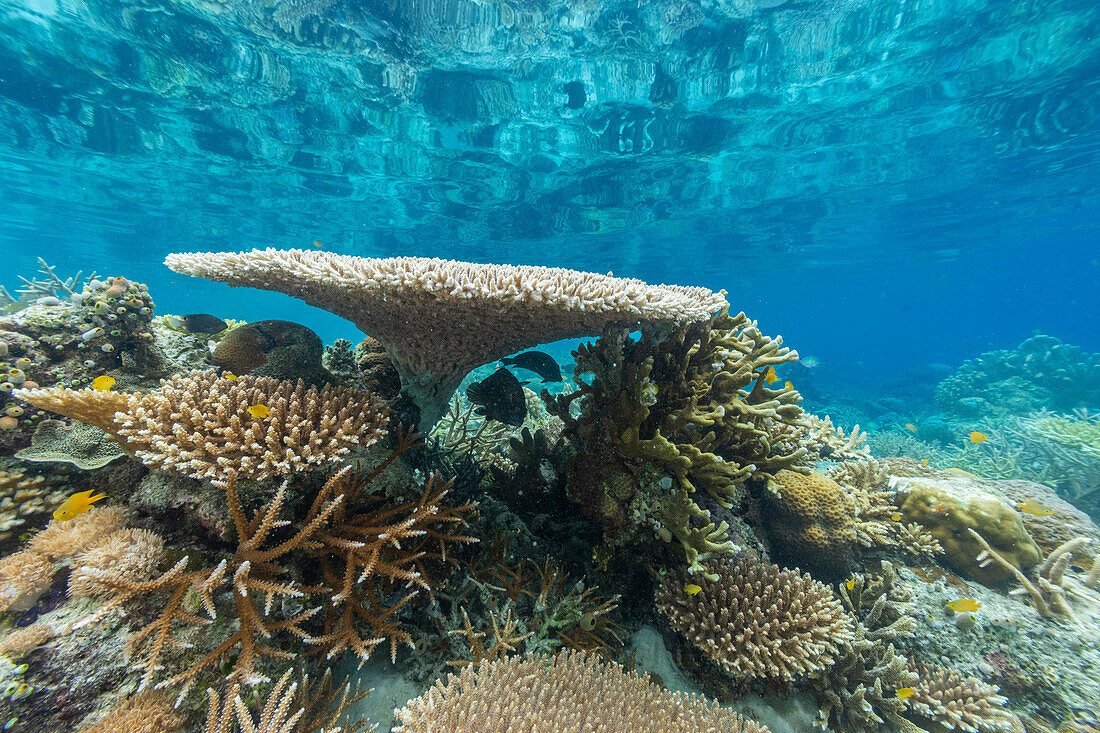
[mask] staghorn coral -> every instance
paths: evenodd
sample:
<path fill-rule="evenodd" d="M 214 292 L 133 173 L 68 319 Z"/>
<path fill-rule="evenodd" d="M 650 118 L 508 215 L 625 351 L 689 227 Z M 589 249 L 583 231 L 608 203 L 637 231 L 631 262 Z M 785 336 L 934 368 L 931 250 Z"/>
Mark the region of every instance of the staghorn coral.
<path fill-rule="evenodd" d="M 1100 415 L 1079 408 L 1071 415 L 1056 415 L 1044 412 L 1022 419 L 1017 419 L 1016 429 L 1012 431 L 1016 440 L 1024 442 L 1030 450 L 1040 455 L 1043 461 L 1053 469 L 1052 483 L 1056 484 L 1064 495 L 1077 503 L 1100 492 Z"/>
<path fill-rule="evenodd" d="M 732 562 L 708 561 L 705 568 L 718 579 L 706 581 L 694 596 L 683 590 L 693 579 L 685 570 L 670 573 L 663 579 L 656 597 L 657 608 L 668 619 L 671 626 L 726 672 L 737 678 L 756 677 L 788 682 L 819 674 L 836 660 L 841 647 L 853 638 L 853 624 L 830 589 L 807 576 L 772 565 L 763 565 L 741 558 Z"/>
<path fill-rule="evenodd" d="M 31 445 L 18 451 L 15 457 L 32 462 L 60 462 L 69 463 L 83 470 L 91 470 L 103 467 L 126 454 L 106 432 L 98 427 L 80 422 L 69 424 L 59 420 L 47 419 L 40 422 L 31 439 Z"/>
<path fill-rule="evenodd" d="M 240 286 L 258 287 L 289 294 L 348 319 L 384 344 L 406 391 L 421 409 L 421 428 L 430 428 L 443 413 L 454 390 L 471 369 L 540 343 L 596 333 L 609 324 L 676 323 L 705 320 L 725 305 L 724 296 L 702 288 L 660 285 L 557 268 L 479 264 L 410 257 L 370 259 L 317 251 L 267 249 L 241 253 L 193 253 L 168 255 L 164 263 L 174 271 Z"/>
<path fill-rule="evenodd" d="M 0 654 L 19 656 L 30 652 L 46 644 L 56 636 L 56 631 L 51 625 L 45 622 L 40 621 L 28 626 L 13 629 L 0 639 Z"/>
<path fill-rule="evenodd" d="M 174 733 L 182 728 L 185 718 L 173 709 L 171 698 L 162 692 L 146 691 L 132 696 L 109 709 L 105 716 L 94 723 L 81 727 L 76 733 Z"/>
<path fill-rule="evenodd" d="M 12 296 L 4 287 L 0 285 L 0 312 L 12 313 L 27 307 L 39 299 L 53 297 L 57 298 L 66 297 L 70 298 L 86 287 L 82 278 L 82 271 L 78 271 L 74 276 L 62 280 L 54 271 L 55 267 L 48 265 L 42 257 L 38 257 L 39 273 L 45 277 L 42 281 L 33 276 L 30 280 L 22 276 L 18 276 L 24 285 L 16 289 L 17 296 Z M 86 278 L 89 282 L 95 280 L 96 275 L 94 271 Z"/>
<path fill-rule="evenodd" d="M 118 507 L 95 507 L 66 521 L 51 520 L 45 529 L 35 534 L 28 543 L 28 550 L 42 554 L 54 560 L 69 558 L 99 542 L 122 527 L 125 523 L 126 518 L 124 510 Z"/>
<path fill-rule="evenodd" d="M 112 595 L 113 589 L 100 583 L 98 579 L 103 573 L 110 573 L 114 578 L 133 583 L 146 581 L 153 575 L 165 557 L 164 542 L 160 536 L 151 531 L 136 529 L 120 529 L 109 535 L 100 542 L 82 551 L 73 558 L 68 585 L 68 593 L 74 597 L 102 597 Z"/>
<path fill-rule="evenodd" d="M 998 694 L 998 688 L 971 677 L 964 678 L 959 672 L 923 662 L 911 660 L 908 667 L 916 676 L 915 693 L 909 700 L 909 709 L 905 715 L 921 723 L 929 721 L 948 729 L 970 733 L 1024 733 L 1024 726 L 1016 715 L 1004 708 L 1007 699 Z"/>
<path fill-rule="evenodd" d="M 271 615 L 275 600 L 300 599 L 310 590 L 285 579 L 286 570 L 275 562 L 300 547 L 327 522 L 344 497 L 340 495 L 324 503 L 317 515 L 290 537 L 270 547 L 272 533 L 285 523 L 278 519 L 286 496 L 286 483 L 282 484 L 267 508 L 249 519 L 242 508 L 234 479 L 224 484 L 226 499 L 237 533 L 239 543 L 234 554 L 211 567 L 186 572 L 187 556 L 160 577 L 146 581 L 131 581 L 109 570 L 86 568 L 88 580 L 114 593 L 103 606 L 74 625 L 74 629 L 88 626 L 140 596 L 167 591 L 169 598 L 160 605 L 156 618 L 131 636 L 128 645 L 132 655 L 142 657 L 133 667 L 143 672 L 139 690 L 152 685 L 163 669 L 165 653 L 178 643 L 173 634 L 177 626 L 207 625 L 210 621 L 187 611 L 189 594 L 196 596 L 211 620 L 218 618 L 215 593 L 228 582 L 234 611 L 239 624 L 234 632 L 200 657 L 191 661 L 188 668 L 156 684 L 156 690 L 181 685 L 180 700 L 187 694 L 201 672 L 216 667 L 236 652 L 228 682 L 252 685 L 269 680 L 257 665 L 263 658 L 292 659 L 295 653 L 263 642 L 285 633 L 307 641 L 312 636 L 301 626 L 321 609 L 317 608 Z"/>
<path fill-rule="evenodd" d="M 357 685 L 353 693 L 350 683 L 334 690 L 332 672 L 326 669 L 319 683 L 315 684 L 304 674 L 300 680 L 291 682 L 293 670 L 288 669 L 273 686 L 261 708 L 257 721 L 242 699 L 242 691 L 239 684 L 232 684 L 224 695 L 213 689 L 207 689 L 208 710 L 204 733 L 234 733 L 237 729 L 244 733 L 310 733 L 319 730 L 323 733 L 356 733 L 364 729 L 367 723 L 361 722 L 344 727 L 336 726 L 347 708 L 363 699 L 371 690 L 361 691 Z"/>
<path fill-rule="evenodd" d="M 725 522 L 712 522 L 707 504 L 728 508 L 740 500 L 739 486 L 751 478 L 765 479 L 781 469 L 800 467 L 809 460 L 801 441 L 806 429 L 797 391 L 786 387 L 774 391 L 766 385 L 768 370 L 796 360 L 798 355 L 781 346 L 783 341 L 765 336 L 743 313 L 732 317 L 725 310 L 711 320 L 677 328 L 663 337 L 647 327 L 636 341 L 623 331 L 608 329 L 596 343 L 582 345 L 574 354 L 576 391 L 551 400 L 545 392 L 548 410 L 565 422 L 564 436 L 578 452 L 569 466 L 568 493 L 587 515 L 603 523 L 606 540 L 600 554 L 607 558 L 615 547 L 655 534 L 670 543 L 675 537 L 693 568 L 708 555 L 732 552 Z M 570 407 L 579 399 L 580 413 L 574 416 Z"/>
<path fill-rule="evenodd" d="M 647 678 L 626 672 L 619 664 L 605 662 L 595 655 L 569 651 L 547 658 L 540 655 L 504 658 L 469 666 L 433 687 L 398 711 L 396 733 L 503 733 L 507 731 L 554 731 L 581 730 L 603 733 L 765 733 L 768 729 L 703 699 L 663 690 Z"/>
<path fill-rule="evenodd" d="M 391 661 L 396 659 L 398 642 L 411 643 L 410 635 L 397 625 L 395 613 L 415 595 L 418 588 L 432 593 L 426 566 L 430 560 L 447 561 L 447 546 L 452 543 L 472 543 L 476 539 L 456 533 L 468 523 L 464 516 L 473 506 L 448 507 L 443 503 L 451 485 L 432 475 L 417 502 L 364 509 L 363 491 L 388 464 L 416 443 L 415 435 L 405 434 L 397 450 L 367 476 L 357 476 L 346 469 L 331 477 L 316 497 L 306 521 L 312 521 L 336 495 L 345 499 L 332 513 L 331 527 L 322 528 L 304 547 L 313 551 L 320 565 L 326 593 L 332 597 L 327 605 L 323 632 L 310 639 L 329 660 L 345 650 L 352 650 L 363 663 L 378 644 L 389 638 Z M 387 600 L 396 594 L 401 596 L 395 601 Z"/>
<path fill-rule="evenodd" d="M 0 540 L 9 538 L 25 525 L 28 516 L 43 513 L 51 512 L 63 503 L 67 495 L 66 489 L 55 487 L 54 482 L 41 475 L 28 475 L 23 467 L 12 461 L 2 460 L 0 464 Z"/>
<path fill-rule="evenodd" d="M 267 479 L 334 461 L 356 446 L 368 447 L 383 435 L 389 411 L 373 396 L 326 384 L 321 390 L 303 384 L 261 377 L 222 378 L 213 370 L 177 375 L 162 382 L 158 390 L 146 395 L 63 389 L 22 390 L 20 396 L 31 403 L 98 426 L 113 436 L 126 451 L 148 465 L 223 484 L 238 477 L 259 480 Z M 253 405 L 266 405 L 270 412 L 266 417 L 252 417 L 247 410 Z"/>
<path fill-rule="evenodd" d="M 34 607 L 38 600 L 51 586 L 55 570 L 53 563 L 44 555 L 28 550 L 23 550 L 0 559 L 0 612 L 9 611 L 25 612 Z"/>

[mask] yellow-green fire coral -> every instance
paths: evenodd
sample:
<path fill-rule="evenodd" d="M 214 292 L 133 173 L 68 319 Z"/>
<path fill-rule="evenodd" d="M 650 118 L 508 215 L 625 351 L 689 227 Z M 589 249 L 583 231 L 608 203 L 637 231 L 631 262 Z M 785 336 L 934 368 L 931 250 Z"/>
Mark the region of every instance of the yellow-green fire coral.
<path fill-rule="evenodd" d="M 711 521 L 710 509 L 731 507 L 740 500 L 739 486 L 750 479 L 766 479 L 781 469 L 796 469 L 809 461 L 803 439 L 810 427 L 798 404 L 802 397 L 790 386 L 772 390 L 767 381 L 777 381 L 774 370 L 797 360 L 797 354 L 782 346 L 782 339 L 766 337 L 746 315 L 730 316 L 726 309 L 710 321 L 679 327 L 663 337 L 648 327 L 637 340 L 622 330 L 607 329 L 599 340 L 575 351 L 577 390 L 548 403 L 549 409 L 566 423 L 566 436 L 578 451 L 569 468 L 569 494 L 589 516 L 601 522 L 605 528 L 604 558 L 617 546 L 655 535 L 668 542 L 677 539 L 693 569 L 709 554 L 731 552 L 726 523 Z M 569 409 L 579 399 L 579 416 Z"/>

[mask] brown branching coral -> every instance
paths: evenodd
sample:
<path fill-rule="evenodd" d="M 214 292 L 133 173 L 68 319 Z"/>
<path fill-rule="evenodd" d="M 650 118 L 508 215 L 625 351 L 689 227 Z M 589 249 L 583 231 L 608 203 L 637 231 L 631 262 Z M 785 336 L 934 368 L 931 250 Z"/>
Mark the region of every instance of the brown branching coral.
<path fill-rule="evenodd" d="M 488 614 L 492 625 L 491 639 L 488 631 L 480 631 L 474 628 L 465 608 L 461 609 L 464 626 L 460 629 L 449 630 L 448 634 L 461 636 L 470 651 L 470 659 L 449 660 L 449 666 L 462 667 L 479 663 L 485 660 L 492 660 L 518 652 L 521 643 L 531 636 L 533 632 L 521 633 L 518 629 L 518 625 L 509 606 L 499 617 L 491 609 Z M 486 648 L 485 639 L 491 643 Z"/>
<path fill-rule="evenodd" d="M 372 259 L 315 251 L 266 249 L 243 253 L 190 253 L 169 255 L 164 264 L 177 272 L 240 286 L 258 287 L 289 294 L 348 319 L 384 344 L 402 379 L 403 387 L 421 409 L 421 427 L 428 428 L 442 415 L 454 390 L 471 369 L 537 344 L 570 337 L 596 334 L 608 324 L 627 326 L 646 322 L 674 324 L 708 319 L 725 304 L 724 295 L 703 288 L 647 284 L 641 281 L 556 268 L 480 264 L 410 257 Z"/>
<path fill-rule="evenodd" d="M 55 571 L 54 564 L 48 557 L 30 550 L 23 550 L 0 559 L 0 612 L 11 611 L 27 611 L 34 607 L 38 600 L 51 586 Z"/>
<path fill-rule="evenodd" d="M 113 588 L 99 582 L 98 577 L 103 573 L 111 573 L 116 579 L 132 582 L 142 582 L 147 580 L 155 573 L 165 556 L 163 539 L 154 532 L 137 529 L 119 529 L 100 542 L 74 556 L 68 586 L 69 594 L 74 597 L 101 597 L 113 595 Z"/>
<path fill-rule="evenodd" d="M 1019 718 L 1003 706 L 1008 700 L 999 694 L 998 688 L 971 677 L 964 678 L 959 672 L 931 664 L 910 660 L 910 669 L 917 677 L 914 694 L 909 701 L 909 710 L 905 715 L 920 722 L 932 722 L 948 729 L 970 733 L 1023 733 L 1024 727 Z"/>
<path fill-rule="evenodd" d="M 292 659 L 295 653 L 261 642 L 286 633 L 306 641 L 312 638 L 302 625 L 321 609 L 313 608 L 275 618 L 270 617 L 275 599 L 302 598 L 308 590 L 284 579 L 285 571 L 276 561 L 300 547 L 327 522 L 344 497 L 339 495 L 325 502 L 313 518 L 285 541 L 274 543 L 272 533 L 287 522 L 279 519 L 286 493 L 286 483 L 281 486 L 267 509 L 248 519 L 241 506 L 234 480 L 225 484 L 226 499 L 239 538 L 236 552 L 213 567 L 186 572 L 188 558 L 183 558 L 161 577 L 137 583 L 107 570 L 88 568 L 85 572 L 89 582 L 114 592 L 108 603 L 76 624 L 77 629 L 100 619 L 139 596 L 166 591 L 170 594 L 153 622 L 133 634 L 128 642 L 132 653 L 143 658 L 134 667 L 142 671 L 141 690 L 154 683 L 163 668 L 166 651 L 180 644 L 172 635 L 178 625 L 205 625 L 210 621 L 189 612 L 185 600 L 190 592 L 196 594 L 211 619 L 218 617 L 214 593 L 228 582 L 239 628 L 183 671 L 156 684 L 157 689 L 183 685 L 179 698 L 185 696 L 200 673 L 237 654 L 228 680 L 253 685 L 268 679 L 257 665 L 263 658 Z M 256 605 L 262 596 L 262 612 Z"/>
<path fill-rule="evenodd" d="M 96 425 L 106 431 L 130 454 L 150 466 L 221 484 L 236 478 L 264 480 L 333 462 L 356 446 L 369 446 L 384 434 L 389 410 L 373 396 L 329 384 L 319 390 L 304 383 L 245 376 L 230 380 L 209 369 L 176 376 L 162 382 L 158 390 L 145 395 L 55 388 L 20 391 L 20 397 L 35 405 Z M 266 416 L 254 416 L 248 411 L 258 405 L 268 408 Z"/>
<path fill-rule="evenodd" d="M 645 677 L 640 677 L 595 655 L 569 651 L 548 658 L 541 655 L 502 658 L 465 667 L 460 674 L 450 676 L 446 682 L 441 681 L 396 713 L 400 722 L 394 733 L 503 733 L 507 731 L 590 731 L 604 733 L 765 733 L 768 729 L 704 699 L 664 690 Z"/>
<path fill-rule="evenodd" d="M 451 485 L 432 475 L 417 502 L 363 510 L 363 492 L 390 461 L 416 443 L 415 436 L 405 434 L 399 447 L 387 460 L 367 476 L 356 476 L 347 468 L 332 477 L 315 498 L 309 517 L 312 521 L 337 494 L 345 499 L 332 513 L 331 526 L 322 529 L 303 546 L 314 551 L 321 568 L 326 591 L 332 594 L 327 609 L 323 634 L 311 639 L 330 658 L 349 648 L 364 662 L 379 643 L 389 638 L 391 659 L 395 659 L 398 642 L 411 643 L 409 635 L 396 624 L 395 612 L 415 595 L 418 588 L 432 593 L 426 565 L 431 561 L 447 561 L 447 546 L 452 543 L 469 543 L 477 540 L 457 532 L 468 523 L 464 516 L 472 506 L 449 507 L 443 504 Z M 404 597 L 391 604 L 383 600 L 401 586 Z"/>
<path fill-rule="evenodd" d="M 857 574 L 839 586 L 840 600 L 845 610 L 865 627 L 867 638 L 873 641 L 885 640 L 891 641 L 899 636 L 911 636 L 914 627 L 912 595 L 901 579 L 895 567 L 889 561 L 881 561 L 879 574 Z"/>
<path fill-rule="evenodd" d="M 684 570 L 667 574 L 656 596 L 657 609 L 667 617 L 672 628 L 701 650 L 711 660 L 735 678 L 756 677 L 787 682 L 819 674 L 836 660 L 844 644 L 853 638 L 853 623 L 829 588 L 796 571 L 782 570 L 776 565 L 763 565 L 741 558 L 732 562 L 707 561 L 705 568 L 718 580 L 700 582 L 703 589 L 691 596 L 684 589 L 696 580 Z"/>
<path fill-rule="evenodd" d="M 767 382 L 771 369 L 797 361 L 797 354 L 782 346 L 782 340 L 767 337 L 743 313 L 733 317 L 726 310 L 711 320 L 674 329 L 669 335 L 645 328 L 637 341 L 621 330 L 608 329 L 596 343 L 583 345 L 576 351 L 575 392 L 548 401 L 548 410 L 565 422 L 564 436 L 578 451 L 569 468 L 569 496 L 605 527 L 605 544 L 610 547 L 657 535 L 668 542 L 678 541 L 690 566 L 711 554 L 731 553 L 726 524 L 711 520 L 707 502 L 728 508 L 740 500 L 739 486 L 751 478 L 765 479 L 784 468 L 801 468 L 809 459 L 801 441 L 804 425 L 799 393 L 792 388 L 771 389 Z M 570 408 L 579 399 L 580 411 L 575 417 Z"/>
<path fill-rule="evenodd" d="M 184 717 L 173 709 L 171 697 L 162 692 L 146 691 L 132 696 L 111 708 L 104 717 L 92 724 L 79 729 L 78 733 L 174 733 L 182 728 Z"/>
<path fill-rule="evenodd" d="M 224 695 L 213 689 L 208 689 L 208 711 L 204 733 L 282 733 L 311 733 L 319 730 L 325 733 L 356 733 L 366 727 L 366 722 L 361 722 L 345 727 L 336 726 L 346 709 L 365 697 L 370 691 L 351 690 L 350 684 L 334 689 L 331 671 L 326 670 L 319 683 L 315 684 L 305 675 L 298 681 L 291 682 L 293 670 L 287 670 L 275 684 L 260 708 L 258 721 L 242 700 L 240 684 L 232 684 Z"/>

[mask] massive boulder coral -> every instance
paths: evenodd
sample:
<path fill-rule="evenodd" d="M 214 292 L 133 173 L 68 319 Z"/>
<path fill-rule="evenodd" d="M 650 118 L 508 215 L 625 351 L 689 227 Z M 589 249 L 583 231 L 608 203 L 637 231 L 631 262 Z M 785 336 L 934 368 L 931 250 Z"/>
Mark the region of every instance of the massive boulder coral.
<path fill-rule="evenodd" d="M 370 259 L 319 251 L 267 249 L 241 253 L 185 253 L 168 255 L 164 263 L 174 271 L 239 286 L 257 287 L 288 294 L 348 319 L 383 344 L 402 378 L 403 388 L 421 408 L 421 429 L 429 429 L 444 412 L 452 394 L 469 370 L 531 346 L 559 339 L 596 334 L 609 323 L 631 327 L 644 323 L 676 324 L 707 319 L 726 304 L 724 295 L 703 288 L 647 284 L 641 281 L 556 268 L 482 264 L 412 257 Z"/>
<path fill-rule="evenodd" d="M 657 608 L 667 618 L 671 628 L 683 636 L 721 669 L 735 678 L 759 678 L 788 682 L 820 674 L 837 659 L 843 646 L 854 638 L 854 624 L 829 588 L 800 573 L 739 558 L 735 562 L 709 560 L 704 567 L 718 580 L 701 581 L 701 589 L 692 594 L 687 590 L 696 580 L 684 570 L 669 573 L 662 582 L 656 597 Z"/>
<path fill-rule="evenodd" d="M 162 382 L 158 390 L 145 395 L 59 388 L 20 391 L 20 397 L 33 404 L 100 427 L 117 440 L 123 449 L 149 466 L 221 483 L 238 478 L 262 480 L 335 461 L 355 446 L 367 447 L 384 435 L 389 411 L 374 396 L 327 384 L 319 390 L 304 384 L 261 377 L 226 378 L 211 370 L 178 375 Z M 251 414 L 258 406 L 267 408 L 269 414 Z"/>
<path fill-rule="evenodd" d="M 394 733 L 504 733 L 508 731 L 596 731 L 603 733 L 767 733 L 768 729 L 702 698 L 669 692 L 648 679 L 625 671 L 620 665 L 602 660 L 598 655 L 569 651 L 547 658 L 541 655 L 502 658 L 465 667 L 462 672 L 436 684 L 396 713 L 400 723 Z"/>
<path fill-rule="evenodd" d="M 781 469 L 801 469 L 811 461 L 804 442 L 811 431 L 817 436 L 823 427 L 805 422 L 798 391 L 788 386 L 775 390 L 767 385 L 773 369 L 797 361 L 797 354 L 782 346 L 782 339 L 765 336 L 744 313 L 732 317 L 725 310 L 713 319 L 677 328 L 665 335 L 645 327 L 637 340 L 621 329 L 608 329 L 599 340 L 576 350 L 575 391 L 548 402 L 548 409 L 566 423 L 564 435 L 577 452 L 569 468 L 569 494 L 589 516 L 604 524 L 606 550 L 655 534 L 682 547 L 690 566 L 710 554 L 731 552 L 725 523 L 712 521 L 711 508 L 729 508 L 741 500 L 740 485 L 751 479 L 765 480 Z M 579 413 L 571 409 L 579 399 Z"/>

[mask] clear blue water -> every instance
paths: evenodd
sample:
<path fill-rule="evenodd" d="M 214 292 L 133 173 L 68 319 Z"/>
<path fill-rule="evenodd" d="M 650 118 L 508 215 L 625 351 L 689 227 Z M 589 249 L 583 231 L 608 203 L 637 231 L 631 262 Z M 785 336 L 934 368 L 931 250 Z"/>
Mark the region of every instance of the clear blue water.
<path fill-rule="evenodd" d="M 332 251 L 371 256 L 417 254 L 480 261 L 556 265 L 729 290 L 731 302 L 848 381 L 887 379 L 929 362 L 957 363 L 988 349 L 1014 346 L 1036 330 L 1100 351 L 1100 253 L 1100 7 L 1092 0 L 1017 2 L 990 0 L 787 2 L 740 0 L 635 2 L 254 0 L 218 1 L 6 0 L 0 4 L 0 281 L 11 289 L 41 255 L 63 272 L 94 269 L 148 281 L 162 312 L 208 311 L 241 319 L 284 318 L 306 322 L 327 340 L 358 333 L 350 324 L 281 296 L 176 277 L 160 264 L 165 254 L 179 250 L 309 246 L 315 238 Z"/>

